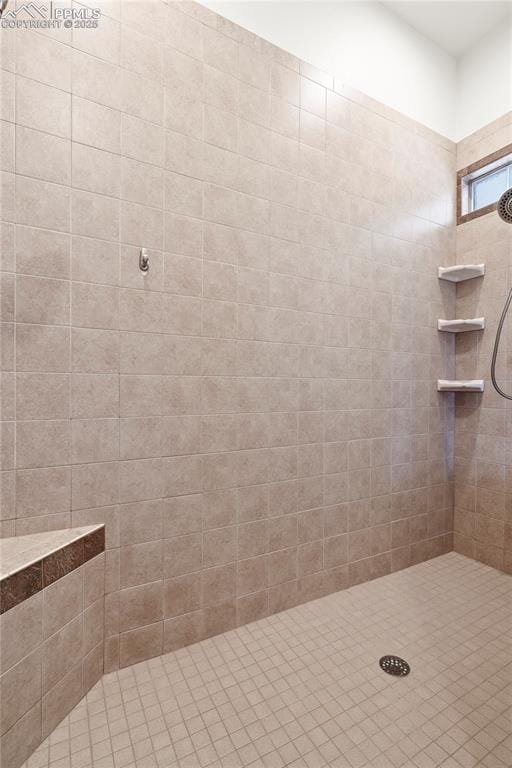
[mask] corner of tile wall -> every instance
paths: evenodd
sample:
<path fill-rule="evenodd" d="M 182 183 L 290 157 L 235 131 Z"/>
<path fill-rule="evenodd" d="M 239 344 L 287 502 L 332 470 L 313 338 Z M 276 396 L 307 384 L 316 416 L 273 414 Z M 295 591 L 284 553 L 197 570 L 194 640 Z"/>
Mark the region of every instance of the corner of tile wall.
<path fill-rule="evenodd" d="M 482 280 L 461 283 L 457 288 L 456 317 L 485 316 L 485 331 L 463 334 L 456 342 L 456 364 L 457 378 L 484 378 L 485 390 L 483 395 L 457 395 L 455 425 L 455 493 L 454 532 L 455 551 L 512 574 L 512 489 L 508 443 L 511 435 L 510 411 L 505 400 L 494 391 L 490 377 L 490 362 L 499 318 L 512 282 L 512 227 L 499 219 L 498 214 L 494 212 L 458 226 L 456 234 L 457 263 L 486 263 L 486 273 Z M 457 167 L 462 168 L 512 143 L 512 111 L 457 143 Z M 498 377 L 512 393 L 512 369 L 507 361 L 510 357 L 510 342 L 506 334 L 503 339 L 498 360 Z"/>

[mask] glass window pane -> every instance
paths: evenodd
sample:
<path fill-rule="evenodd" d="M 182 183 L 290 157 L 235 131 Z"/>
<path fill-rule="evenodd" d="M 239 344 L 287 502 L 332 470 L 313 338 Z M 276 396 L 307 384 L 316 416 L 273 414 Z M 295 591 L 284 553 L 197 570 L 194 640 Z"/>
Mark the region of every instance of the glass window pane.
<path fill-rule="evenodd" d="M 508 168 L 504 168 L 480 179 L 476 179 L 472 184 L 473 206 L 473 210 L 476 210 L 496 202 L 502 193 L 507 189 L 508 181 Z"/>

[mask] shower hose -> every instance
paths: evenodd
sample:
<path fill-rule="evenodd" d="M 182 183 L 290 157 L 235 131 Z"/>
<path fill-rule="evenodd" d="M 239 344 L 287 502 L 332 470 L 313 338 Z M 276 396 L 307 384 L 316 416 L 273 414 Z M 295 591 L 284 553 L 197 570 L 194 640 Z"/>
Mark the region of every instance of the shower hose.
<path fill-rule="evenodd" d="M 492 357 L 491 368 L 491 377 L 494 388 L 501 396 L 509 400 L 512 400 L 512 396 L 504 392 L 497 383 L 496 376 L 496 363 L 502 331 L 508 310 L 512 301 L 512 290 L 511 288 L 507 299 L 498 325 Z"/>

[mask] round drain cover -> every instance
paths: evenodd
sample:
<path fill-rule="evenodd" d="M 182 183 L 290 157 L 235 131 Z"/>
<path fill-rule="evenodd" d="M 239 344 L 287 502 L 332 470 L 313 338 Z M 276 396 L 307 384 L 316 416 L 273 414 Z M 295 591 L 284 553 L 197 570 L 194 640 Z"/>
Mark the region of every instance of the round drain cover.
<path fill-rule="evenodd" d="M 379 661 L 380 667 L 387 673 L 396 676 L 404 676 L 408 675 L 410 671 L 410 667 L 408 663 L 400 657 L 392 655 L 385 655 Z"/>

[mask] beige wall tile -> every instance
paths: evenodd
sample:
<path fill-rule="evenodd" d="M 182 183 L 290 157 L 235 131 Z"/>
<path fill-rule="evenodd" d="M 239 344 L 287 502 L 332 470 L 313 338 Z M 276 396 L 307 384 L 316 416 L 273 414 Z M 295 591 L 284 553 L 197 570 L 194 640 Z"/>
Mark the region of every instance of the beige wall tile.
<path fill-rule="evenodd" d="M 41 724 L 41 703 L 39 702 L 34 706 L 1 738 L 1 747 L 3 758 L 8 766 L 13 765 L 21 765 L 25 760 L 29 758 L 40 742 L 42 737 Z"/>
<path fill-rule="evenodd" d="M 201 343 L 199 339 L 177 336 L 165 336 L 149 335 L 135 332 L 121 334 L 121 373 L 144 374 L 196 374 L 200 367 L 201 351 Z"/>
<path fill-rule="evenodd" d="M 18 273 L 22 273 L 47 277 L 65 279 L 69 277 L 70 269 L 70 235 L 47 230 L 16 226 L 16 264 Z"/>
<path fill-rule="evenodd" d="M 20 224 L 51 229 L 63 232 L 69 232 L 70 226 L 70 191 L 67 187 L 20 176 L 16 180 L 16 221 Z"/>
<path fill-rule="evenodd" d="M 203 266 L 201 260 L 173 254 L 164 254 L 164 289 L 169 292 L 193 296 L 200 296 L 202 292 L 202 276 Z"/>
<path fill-rule="evenodd" d="M 121 183 L 120 175 L 121 169 L 121 164 L 119 155 L 74 142 L 72 148 L 72 187 L 79 189 L 113 197 L 120 197 Z"/>
<path fill-rule="evenodd" d="M 184 496 L 166 500 L 163 511 L 163 534 L 165 538 L 199 532 L 202 528 L 203 502 L 203 498 L 202 494 L 192 494 L 194 495 Z"/>
<path fill-rule="evenodd" d="M 16 413 L 18 419 L 62 419 L 69 418 L 70 412 L 69 374 L 39 374 L 21 373 L 16 375 Z"/>
<path fill-rule="evenodd" d="M 120 90 L 120 105 L 122 110 L 127 113 L 136 117 L 147 119 L 151 122 L 158 124 L 162 124 L 163 108 L 163 90 L 159 83 L 156 83 L 151 79 L 146 78 L 123 69 L 120 74 L 121 78 Z"/>
<path fill-rule="evenodd" d="M 239 623 L 243 624 L 261 619 L 268 615 L 269 611 L 269 594 L 266 590 L 238 598 L 236 604 Z"/>
<path fill-rule="evenodd" d="M 16 80 L 14 74 L 15 64 L 14 59 L 11 63 L 12 71 L 9 71 L 2 69 L 1 80 L 3 97 L 2 101 L 0 114 L 2 119 L 10 122 L 14 122 L 15 116 L 15 100 Z M 10 46 L 12 50 L 12 43 Z M 4 53 L 5 49 L 1 52 Z"/>
<path fill-rule="evenodd" d="M 14 470 L 6 470 L 0 476 L 0 493 L 1 511 L 0 519 L 8 521 L 8 527 L 12 527 L 13 519 L 15 516 L 15 475 Z"/>
<path fill-rule="evenodd" d="M 163 208 L 164 192 L 164 178 L 162 169 L 155 166 L 142 163 L 132 159 L 123 157 L 121 167 L 121 197 L 126 200 L 143 205 L 158 208 Z"/>
<path fill-rule="evenodd" d="M 160 44 L 155 44 L 154 40 L 138 32 L 123 25 L 121 29 L 120 54 L 120 62 L 121 66 L 135 71 L 147 77 L 155 76 L 159 78 L 162 68 L 162 50 Z"/>
<path fill-rule="evenodd" d="M 86 693 L 101 679 L 104 671 L 104 662 L 103 641 L 90 651 L 83 661 L 82 670 L 83 692 Z"/>
<path fill-rule="evenodd" d="M 12 322 L 15 318 L 15 295 L 16 277 L 10 273 L 5 272 L 0 275 L 0 293 L 2 301 L 1 312 L 1 319 L 5 322 Z"/>
<path fill-rule="evenodd" d="M 0 269 L 7 271 L 14 271 L 15 259 L 15 246 L 14 239 L 15 227 L 13 223 L 3 222 L 0 225 L 0 239 L 2 246 L 2 254 L 0 262 Z M 8 149 L 10 167 L 9 172 L 14 172 L 13 161 L 10 150 Z M 12 125 L 10 124 L 2 123 L 2 125 Z M 12 142 L 14 142 L 14 137 L 12 136 Z"/>
<path fill-rule="evenodd" d="M 236 531 L 234 527 L 214 529 L 203 534 L 203 566 L 207 567 L 233 561 L 236 556 Z"/>
<path fill-rule="evenodd" d="M 2 372 L 0 375 L 0 384 L 2 396 L 2 400 L 0 410 L 2 419 L 7 420 L 13 420 L 15 417 L 15 374 L 12 372 Z"/>
<path fill-rule="evenodd" d="M 122 102 L 121 88 L 112 88 L 112 83 L 119 79 L 119 69 L 114 65 L 100 60 L 92 56 L 74 49 L 72 57 L 73 92 L 76 96 L 93 101 L 101 105 L 115 109 L 120 109 Z"/>
<path fill-rule="evenodd" d="M 268 581 L 270 586 L 292 580 L 297 578 L 298 572 L 297 548 L 287 549 L 276 552 L 272 552 L 268 557 Z"/>
<path fill-rule="evenodd" d="M 121 288 L 120 297 L 120 326 L 122 330 L 139 330 L 149 333 L 167 333 L 199 335 L 201 326 L 200 303 L 196 298 L 169 296 L 163 293 L 135 291 Z"/>
<path fill-rule="evenodd" d="M 126 632 L 120 635 L 120 651 L 119 662 L 121 667 L 127 666 L 162 653 L 163 647 L 163 622 L 158 622 L 153 624 Z"/>
<path fill-rule="evenodd" d="M 64 325 L 69 322 L 70 299 L 68 282 L 64 280 L 56 280 L 25 275 L 19 275 L 16 279 L 16 318 L 19 323 L 34 323 Z"/>
<path fill-rule="evenodd" d="M 120 603 L 119 608 L 119 619 L 120 631 L 123 632 L 155 622 L 161 621 L 163 614 L 163 598 L 162 581 L 155 581 L 155 582 L 125 589 L 121 589 L 119 596 Z"/>
<path fill-rule="evenodd" d="M 71 178 L 71 145 L 69 140 L 17 125 L 16 132 L 16 172 L 22 175 L 69 186 Z"/>
<path fill-rule="evenodd" d="M 53 689 L 42 698 L 42 732 L 43 738 L 50 734 L 57 725 L 81 698 L 83 693 L 82 678 L 82 664 L 80 661 L 72 670 L 65 675 Z"/>
<path fill-rule="evenodd" d="M 2 172 L 0 178 L 0 187 L 3 201 L 2 214 L 3 219 L 8 222 L 13 222 L 17 221 L 17 210 L 15 206 L 15 199 L 16 177 L 14 173 L 8 172 Z"/>
<path fill-rule="evenodd" d="M 163 244 L 162 233 L 163 213 L 159 210 L 143 206 L 128 202 L 123 202 L 121 206 L 120 233 L 121 241 L 127 243 L 150 248 L 161 249 Z"/>
<path fill-rule="evenodd" d="M 271 518 L 268 523 L 269 539 L 269 551 L 275 551 L 287 547 L 296 545 L 297 541 L 297 517 L 294 515 Z"/>
<path fill-rule="evenodd" d="M 121 145 L 122 155 L 131 158 L 158 166 L 162 166 L 164 155 L 164 131 L 162 127 L 147 122 L 127 114 L 123 113 L 121 116 Z"/>
<path fill-rule="evenodd" d="M 192 534 L 188 535 L 175 537 L 164 540 L 163 546 L 164 558 L 164 577 L 167 578 L 184 574 L 200 570 L 202 563 L 202 538 L 201 534 Z"/>
<path fill-rule="evenodd" d="M 71 301 L 72 305 L 71 322 L 74 327 L 89 327 L 107 329 L 117 329 L 119 322 L 119 310 L 118 289 L 110 286 L 103 286 L 72 282 L 71 287 Z"/>
<path fill-rule="evenodd" d="M 80 568 L 73 571 L 45 589 L 43 595 L 43 638 L 48 638 L 60 629 L 83 610 L 83 574 Z"/>
<path fill-rule="evenodd" d="M 71 138 L 71 95 L 61 90 L 30 79 L 19 76 L 16 79 L 16 124 L 65 138 Z"/>
<path fill-rule="evenodd" d="M 187 614 L 170 619 L 164 620 L 164 634 L 163 649 L 165 653 L 185 646 L 203 639 L 203 616 L 201 611 L 194 611 Z"/>
<path fill-rule="evenodd" d="M 162 541 L 158 540 L 145 543 L 121 546 L 120 572 L 121 586 L 126 587 L 157 581 L 162 572 Z"/>
<path fill-rule="evenodd" d="M 122 546 L 142 543 L 148 541 L 160 540 L 163 536 L 163 520 L 165 505 L 163 501 L 159 500 L 140 502 L 132 504 L 126 504 L 121 506 L 119 511 L 120 515 L 120 540 Z"/>
<path fill-rule="evenodd" d="M 69 328 L 52 326 L 28 325 L 17 323 L 15 336 L 16 340 L 16 363 L 18 371 L 32 371 L 65 372 L 70 370 L 70 333 Z"/>
<path fill-rule="evenodd" d="M 100 104 L 72 95 L 72 141 L 109 152 L 120 152 L 121 120 L 121 113 Z"/>
<path fill-rule="evenodd" d="M 0 677 L 0 685 L 3 701 L 9 701 L 9 706 L 2 706 L 1 725 L 2 736 L 10 728 L 41 698 L 41 648 L 37 649 L 13 666 Z"/>
<path fill-rule="evenodd" d="M 200 449 L 201 427 L 200 418 L 195 416 L 185 416 L 168 418 L 164 417 L 152 418 L 123 419 L 120 424 L 121 431 L 120 440 L 120 451 L 122 459 L 157 456 L 169 456 L 173 455 L 197 453 Z"/>
<path fill-rule="evenodd" d="M 17 443 L 16 452 L 16 467 L 21 468 L 52 466 L 57 466 L 69 463 L 71 454 L 70 422 L 66 420 L 56 420 L 54 421 L 41 421 L 21 422 L 17 425 L 16 438 Z"/>
<path fill-rule="evenodd" d="M 85 329 L 79 329 L 73 328 L 72 333 L 71 345 L 72 349 L 72 370 L 77 372 L 98 373 L 112 373 L 119 372 L 119 335 L 116 331 Z"/>
<path fill-rule="evenodd" d="M 106 463 L 77 465 L 72 467 L 72 508 L 77 509 L 115 504 L 119 498 L 119 467 L 117 463 L 105 462 Z"/>
<path fill-rule="evenodd" d="M 200 608 L 202 599 L 201 586 L 201 578 L 199 574 L 191 574 L 164 581 L 164 592 L 163 594 L 164 604 L 163 614 L 166 619 L 185 614 Z"/>
<path fill-rule="evenodd" d="M 96 34 L 91 35 L 86 33 L 89 31 L 86 26 L 73 29 L 73 47 L 79 50 L 93 55 L 110 63 L 115 64 L 119 62 L 120 52 L 120 25 L 118 21 L 113 19 L 103 13 L 101 21 L 95 30 Z"/>
<path fill-rule="evenodd" d="M 39 592 L 4 614 L 0 618 L 0 633 L 2 640 L 0 652 L 0 666 L 2 674 L 19 662 L 22 658 L 29 655 L 42 641 L 42 612 L 43 596 Z"/>
<path fill-rule="evenodd" d="M 115 419 L 78 419 L 72 421 L 71 447 L 71 462 L 79 464 L 94 462 L 108 462 L 119 458 L 119 422 Z"/>
<path fill-rule="evenodd" d="M 125 461 L 120 464 L 119 469 L 119 499 L 122 503 L 154 498 L 160 498 L 165 495 L 166 483 L 166 479 L 164 475 L 164 463 L 162 459 L 148 459 L 144 460 Z"/>
<path fill-rule="evenodd" d="M 202 239 L 202 222 L 195 219 L 185 217 L 170 213 L 166 213 L 164 217 L 164 246 L 165 250 L 179 254 L 198 257 L 201 253 Z"/>
<path fill-rule="evenodd" d="M 73 234 L 82 235 L 107 240 L 116 241 L 119 236 L 119 202 L 114 199 L 87 192 L 73 190 L 71 198 L 71 207 L 73 227 Z"/>
<path fill-rule="evenodd" d="M 92 606 L 96 606 L 95 610 L 92 615 L 96 617 L 99 610 L 98 604 L 103 605 L 103 599 L 105 588 L 105 555 L 101 553 L 84 564 L 83 570 L 84 582 L 84 610 Z M 103 618 L 100 623 L 103 625 Z"/>
<path fill-rule="evenodd" d="M 24 29 L 21 35 L 16 53 L 16 70 L 19 75 L 51 85 L 64 91 L 71 91 L 71 70 L 70 66 L 71 54 L 70 48 L 55 39 Z"/>
<path fill-rule="evenodd" d="M 81 656 L 83 649 L 83 616 L 81 614 L 44 641 L 42 651 L 42 685 L 43 695 L 47 693 L 74 665 Z"/>
<path fill-rule="evenodd" d="M 73 418 L 90 418 L 115 417 L 119 415 L 119 383 L 118 376 L 111 374 L 73 374 L 71 378 L 71 385 L 72 407 L 71 414 Z"/>
<path fill-rule="evenodd" d="M 164 205 L 165 209 L 183 215 L 199 217 L 202 215 L 203 203 L 203 187 L 202 182 L 192 178 L 178 174 L 167 172 L 165 175 L 165 188 Z"/>
<path fill-rule="evenodd" d="M 229 74 L 233 73 L 236 69 L 238 58 L 238 47 L 235 41 L 231 40 L 217 31 L 206 26 L 201 27 L 203 47 L 203 59 L 205 63 Z"/>
<path fill-rule="evenodd" d="M 9 470 L 15 468 L 15 422 L 0 422 L 0 428 L 2 436 L 2 443 L 0 457 L 2 470 Z"/>

